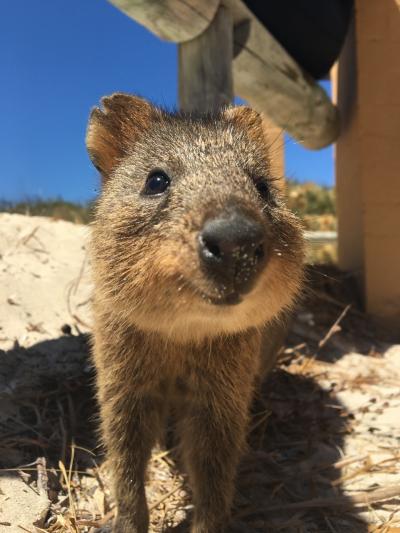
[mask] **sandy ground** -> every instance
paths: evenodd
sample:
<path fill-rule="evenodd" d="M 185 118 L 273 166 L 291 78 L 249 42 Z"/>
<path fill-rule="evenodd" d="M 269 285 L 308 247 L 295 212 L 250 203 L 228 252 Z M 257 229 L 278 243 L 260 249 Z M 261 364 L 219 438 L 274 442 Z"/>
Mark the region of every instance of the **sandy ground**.
<path fill-rule="evenodd" d="M 80 329 L 86 330 L 79 318 L 85 323 L 90 320 L 88 301 L 90 294 L 90 283 L 87 270 L 86 251 L 88 232 L 87 227 L 41 217 L 30 217 L 14 214 L 0 214 L 0 252 L 1 256 L 0 271 L 1 278 L 0 291 L 1 311 L 0 348 L 6 350 L 11 348 L 16 342 L 26 347 L 45 339 L 53 338 L 59 335 L 64 324 L 77 325 Z"/>
<path fill-rule="evenodd" d="M 360 312 L 346 307 L 347 299 L 315 290 L 319 302 L 304 303 L 296 314 L 286 349 L 281 354 L 280 364 L 268 381 L 254 411 L 248 451 L 240 467 L 232 531 L 254 533 L 273 531 L 333 533 L 400 532 L 400 346 L 379 340 Z M 89 231 L 87 227 L 40 217 L 0 214 L 0 532 L 11 533 L 25 531 L 90 532 L 107 530 L 113 514 L 113 504 L 108 487 L 108 471 L 95 437 L 95 405 L 86 333 L 90 332 L 90 274 L 86 251 Z M 189 491 L 169 452 L 155 450 L 149 470 L 148 491 L 152 531 L 185 531 L 185 521 L 191 514 Z"/>
<path fill-rule="evenodd" d="M 78 334 L 88 331 L 90 319 L 90 284 L 86 257 L 87 227 L 41 217 L 30 217 L 14 214 L 0 214 L 0 354 L 0 432 L 3 441 L 0 445 L 2 467 L 20 465 L 29 457 L 16 447 L 4 445 L 4 439 L 8 433 L 10 419 L 18 418 L 20 406 L 14 402 L 22 389 L 39 387 L 42 376 L 53 373 L 75 372 L 81 365 L 82 356 L 79 342 L 74 350 L 68 349 L 63 355 L 60 343 L 56 346 L 46 342 L 63 336 L 62 330 Z M 0 477 L 0 531 L 21 531 L 21 527 L 31 528 L 38 516 L 46 516 L 49 505 L 47 495 L 30 489 L 17 472 L 7 472 Z M 25 350 L 37 346 L 41 348 L 28 354 Z"/>

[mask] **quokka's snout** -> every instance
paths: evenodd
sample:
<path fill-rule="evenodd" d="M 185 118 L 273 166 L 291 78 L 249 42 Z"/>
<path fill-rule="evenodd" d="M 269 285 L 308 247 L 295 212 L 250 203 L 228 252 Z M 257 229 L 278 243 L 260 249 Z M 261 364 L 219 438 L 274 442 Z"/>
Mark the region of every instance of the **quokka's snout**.
<path fill-rule="evenodd" d="M 239 303 L 242 295 L 248 293 L 253 286 L 257 277 L 266 263 L 268 246 L 266 232 L 262 224 L 252 215 L 235 206 L 231 207 L 228 205 L 219 215 L 206 220 L 198 235 L 199 245 L 198 249 L 202 268 L 207 276 L 220 288 L 219 299 L 210 299 L 213 303 L 222 304 L 232 304 Z"/>
<path fill-rule="evenodd" d="M 247 108 L 229 108 L 209 117 L 168 113 L 135 96 L 116 94 L 102 99 L 102 107 L 92 110 L 87 135 L 87 147 L 92 160 L 102 177 L 102 189 L 97 205 L 92 237 L 91 254 L 94 279 L 94 342 L 93 355 L 96 367 L 103 438 L 112 470 L 118 514 L 113 529 L 114 533 L 147 533 L 149 520 L 144 487 L 146 465 L 169 408 L 173 406 L 182 457 L 192 488 L 194 503 L 192 533 L 223 533 L 229 522 L 237 465 L 245 444 L 249 409 L 261 367 L 270 368 L 275 360 L 271 346 L 279 347 L 273 324 L 293 302 L 300 289 L 302 277 L 303 239 L 299 222 L 288 209 L 270 174 L 269 158 L 260 115 Z"/>

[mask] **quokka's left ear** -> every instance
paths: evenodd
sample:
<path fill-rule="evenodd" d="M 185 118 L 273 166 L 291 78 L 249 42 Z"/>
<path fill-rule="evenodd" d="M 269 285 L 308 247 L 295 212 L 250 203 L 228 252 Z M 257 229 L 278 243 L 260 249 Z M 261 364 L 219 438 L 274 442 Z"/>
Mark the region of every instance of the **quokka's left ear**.
<path fill-rule="evenodd" d="M 150 127 L 152 120 L 158 111 L 150 103 L 139 97 L 121 93 L 116 93 L 101 99 L 101 108 L 95 108 L 91 111 L 86 136 L 86 146 L 92 161 L 101 174 L 104 182 L 108 178 L 120 161 L 134 145 L 146 129 Z"/>
<path fill-rule="evenodd" d="M 246 106 L 237 106 L 224 109 L 223 114 L 224 118 L 246 132 L 250 138 L 262 143 L 266 144 L 266 141 L 262 116 L 256 111 Z"/>

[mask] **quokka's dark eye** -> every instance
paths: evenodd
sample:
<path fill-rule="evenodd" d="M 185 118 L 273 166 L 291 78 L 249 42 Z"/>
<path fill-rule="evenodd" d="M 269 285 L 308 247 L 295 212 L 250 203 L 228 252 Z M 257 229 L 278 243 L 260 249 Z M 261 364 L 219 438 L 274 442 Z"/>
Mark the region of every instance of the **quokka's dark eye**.
<path fill-rule="evenodd" d="M 160 170 L 154 170 L 150 172 L 147 178 L 143 192 L 146 195 L 158 195 L 164 193 L 168 188 L 170 184 L 170 179 L 168 175 L 164 172 Z"/>
<path fill-rule="evenodd" d="M 267 202 L 270 198 L 270 189 L 268 184 L 266 180 L 262 178 L 259 178 L 255 180 L 255 185 L 258 192 L 262 198 Z"/>

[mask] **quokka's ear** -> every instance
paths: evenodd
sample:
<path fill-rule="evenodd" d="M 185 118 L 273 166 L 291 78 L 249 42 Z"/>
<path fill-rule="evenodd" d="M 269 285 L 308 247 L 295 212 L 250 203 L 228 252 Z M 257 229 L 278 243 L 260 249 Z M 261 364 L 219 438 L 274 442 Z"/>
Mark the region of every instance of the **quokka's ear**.
<path fill-rule="evenodd" d="M 110 174 L 117 165 L 119 160 L 124 157 L 140 136 L 150 125 L 152 119 L 156 113 L 156 109 L 147 101 L 139 97 L 121 93 L 116 93 L 101 99 L 101 108 L 94 108 L 91 112 L 88 125 L 86 139 L 87 150 L 94 165 L 100 172 L 104 181 L 108 178 Z"/>
<path fill-rule="evenodd" d="M 248 136 L 252 139 L 265 144 L 266 142 L 262 116 L 257 111 L 245 106 L 229 107 L 222 112 L 225 119 L 234 124 L 241 129 L 247 132 Z"/>

